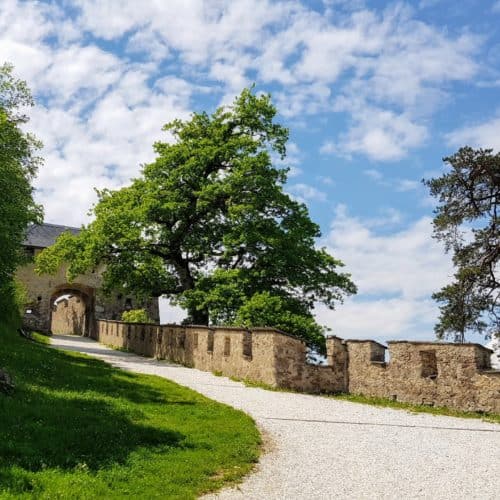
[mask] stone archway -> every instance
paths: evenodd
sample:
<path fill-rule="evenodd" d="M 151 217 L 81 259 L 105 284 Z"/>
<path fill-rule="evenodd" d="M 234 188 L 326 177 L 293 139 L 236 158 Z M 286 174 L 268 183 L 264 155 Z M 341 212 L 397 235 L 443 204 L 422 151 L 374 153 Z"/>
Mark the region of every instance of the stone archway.
<path fill-rule="evenodd" d="M 71 284 L 57 286 L 50 298 L 50 306 L 49 323 L 51 332 L 57 334 L 71 334 L 89 336 L 93 328 L 93 324 L 95 317 L 94 304 L 95 290 L 86 286 Z"/>

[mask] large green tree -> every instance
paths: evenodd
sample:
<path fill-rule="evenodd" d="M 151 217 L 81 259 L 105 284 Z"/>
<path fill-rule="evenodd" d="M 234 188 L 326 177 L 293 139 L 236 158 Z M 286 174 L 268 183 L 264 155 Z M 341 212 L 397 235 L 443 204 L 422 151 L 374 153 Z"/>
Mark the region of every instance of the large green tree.
<path fill-rule="evenodd" d="M 36 173 L 40 160 L 36 153 L 40 146 L 36 138 L 24 131 L 22 127 L 28 120 L 28 116 L 24 112 L 33 102 L 30 92 L 25 82 L 14 77 L 12 73 L 13 67 L 9 64 L 2 64 L 0 68 L 0 194 L 0 263 L 0 312 L 5 313 L 6 302 L 12 298 L 13 273 L 23 258 L 22 243 L 28 224 L 41 220 L 41 209 L 33 200 L 32 180 Z"/>
<path fill-rule="evenodd" d="M 268 95 L 256 95 L 246 88 L 230 107 L 219 108 L 212 114 L 194 113 L 189 121 L 174 120 L 163 128 L 172 135 L 173 142 L 159 142 L 154 145 L 157 156 L 155 161 L 143 167 L 141 175 L 129 186 L 117 191 L 102 190 L 93 211 L 95 220 L 83 229 L 79 236 L 63 235 L 52 248 L 45 250 L 37 260 L 40 272 L 54 272 L 62 261 L 69 261 L 69 278 L 105 263 L 105 287 L 109 290 L 121 289 L 137 294 L 166 296 L 189 311 L 188 321 L 200 324 L 265 324 L 285 329 L 322 345 L 321 328 L 315 322 L 311 312 L 315 303 L 321 302 L 331 307 L 346 294 L 356 292 L 348 274 L 338 272 L 341 262 L 314 244 L 320 233 L 318 225 L 312 222 L 305 206 L 292 199 L 283 189 L 287 171 L 273 166 L 273 156 L 285 157 L 288 130 L 274 121 L 276 111 Z"/>
<path fill-rule="evenodd" d="M 458 341 L 464 341 L 467 332 L 479 332 L 488 336 L 500 331 L 500 271 L 499 267 L 500 249 L 500 153 L 494 154 L 491 149 L 473 149 L 469 147 L 463 147 L 455 154 L 443 160 L 450 169 L 440 177 L 425 181 L 432 195 L 438 199 L 439 204 L 435 210 L 434 225 L 434 237 L 444 242 L 446 251 L 451 252 L 456 270 L 453 282 L 443 288 L 432 296 L 440 303 L 440 316 L 435 330 L 439 338 L 452 336 Z"/>
<path fill-rule="evenodd" d="M 18 315 L 16 300 L 21 293 L 12 277 L 16 268 L 23 259 L 22 244 L 26 229 L 30 223 L 41 220 L 41 210 L 33 200 L 32 180 L 36 172 L 40 160 L 36 155 L 36 151 L 41 145 L 33 136 L 24 132 L 22 127 L 28 120 L 28 116 L 21 111 L 34 103 L 26 83 L 14 77 L 12 73 L 13 67 L 9 64 L 2 64 L 0 68 L 0 229 L 0 323 Z M 11 377 L 0 367 L 0 392 L 9 392 L 13 388 Z"/>

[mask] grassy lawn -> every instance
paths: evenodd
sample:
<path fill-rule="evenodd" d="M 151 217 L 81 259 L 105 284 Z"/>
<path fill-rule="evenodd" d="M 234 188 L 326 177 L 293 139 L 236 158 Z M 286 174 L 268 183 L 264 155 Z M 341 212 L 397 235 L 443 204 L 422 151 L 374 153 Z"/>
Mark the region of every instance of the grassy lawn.
<path fill-rule="evenodd" d="M 39 342 L 31 342 L 18 336 L 13 329 L 0 324 L 0 365 L 10 373 L 16 385 L 15 394 L 8 396 L 0 393 L 0 498 L 135 498 L 176 498 L 189 499 L 240 478 L 251 470 L 259 455 L 260 436 L 252 419 L 241 412 L 210 400 L 188 389 L 158 377 L 133 374 L 115 369 L 102 362 L 79 354 L 56 351 Z"/>

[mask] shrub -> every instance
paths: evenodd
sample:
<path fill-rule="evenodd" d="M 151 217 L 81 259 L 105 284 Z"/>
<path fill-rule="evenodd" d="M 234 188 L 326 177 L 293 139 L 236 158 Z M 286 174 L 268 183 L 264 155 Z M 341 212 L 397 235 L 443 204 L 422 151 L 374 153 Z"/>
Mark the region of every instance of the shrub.
<path fill-rule="evenodd" d="M 122 320 L 126 322 L 133 323 L 154 323 L 150 317 L 149 317 L 147 312 L 143 309 L 133 309 L 128 311 L 124 311 L 122 314 Z"/>

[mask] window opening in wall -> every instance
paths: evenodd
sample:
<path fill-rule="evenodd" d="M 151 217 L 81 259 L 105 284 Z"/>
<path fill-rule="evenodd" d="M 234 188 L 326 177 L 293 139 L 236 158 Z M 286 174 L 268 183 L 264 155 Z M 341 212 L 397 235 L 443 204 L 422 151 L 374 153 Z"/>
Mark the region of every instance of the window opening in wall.
<path fill-rule="evenodd" d="M 226 336 L 225 338 L 224 345 L 224 356 L 229 356 L 230 354 L 230 337 Z"/>
<path fill-rule="evenodd" d="M 207 343 L 207 352 L 213 352 L 214 348 L 214 331 L 210 330 L 209 332 L 208 330 Z"/>
<path fill-rule="evenodd" d="M 196 348 L 198 347 L 198 333 L 193 333 L 193 347 Z"/>
<path fill-rule="evenodd" d="M 421 365 L 421 377 L 435 379 L 438 375 L 436 352 L 433 350 L 428 350 L 426 351 L 420 351 Z"/>
<path fill-rule="evenodd" d="M 382 346 L 381 346 L 377 344 L 371 346 L 370 358 L 370 362 L 381 363 L 385 362 L 385 353 L 386 349 Z"/>
<path fill-rule="evenodd" d="M 252 332 L 250 331 L 245 331 L 243 335 L 243 356 L 250 358 L 252 357 Z"/>
<path fill-rule="evenodd" d="M 178 346 L 183 349 L 185 348 L 185 332 L 183 331 L 179 333 L 178 338 Z"/>

